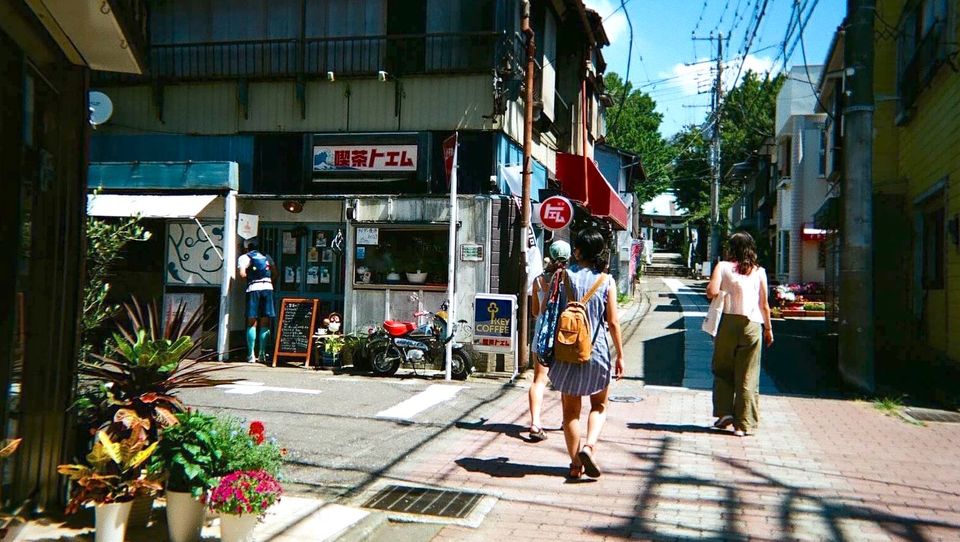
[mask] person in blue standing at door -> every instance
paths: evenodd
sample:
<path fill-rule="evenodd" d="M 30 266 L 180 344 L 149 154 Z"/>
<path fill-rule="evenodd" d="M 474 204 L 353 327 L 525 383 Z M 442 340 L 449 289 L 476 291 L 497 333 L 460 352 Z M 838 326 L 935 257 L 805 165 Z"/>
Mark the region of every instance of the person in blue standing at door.
<path fill-rule="evenodd" d="M 259 360 L 265 361 L 270 337 L 271 319 L 276 317 L 274 304 L 273 291 L 277 276 L 272 258 L 259 252 L 257 242 L 254 238 L 246 242 L 246 248 L 247 252 L 238 258 L 238 268 L 240 276 L 248 281 L 246 290 L 247 300 L 246 306 L 247 328 L 246 338 L 248 354 L 247 361 L 254 364 Z M 259 359 L 255 348 L 258 338 L 259 340 Z"/>

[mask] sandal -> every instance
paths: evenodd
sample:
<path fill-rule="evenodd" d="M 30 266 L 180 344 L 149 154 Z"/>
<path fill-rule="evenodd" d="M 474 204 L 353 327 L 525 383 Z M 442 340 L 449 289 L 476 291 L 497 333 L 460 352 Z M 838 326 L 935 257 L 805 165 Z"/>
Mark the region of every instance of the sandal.
<path fill-rule="evenodd" d="M 725 415 L 719 418 L 713 423 L 712 427 L 716 429 L 725 429 L 734 423 L 734 418 L 730 415 Z"/>
<path fill-rule="evenodd" d="M 586 475 L 592 478 L 598 478 L 601 476 L 601 472 L 592 455 L 593 449 L 593 445 L 584 445 L 578 454 L 578 458 L 581 460 Z M 588 447 L 591 451 L 587 451 Z"/>
<path fill-rule="evenodd" d="M 583 465 L 578 465 L 571 462 L 566 478 L 569 480 L 576 480 L 580 479 L 583 475 L 584 469 Z"/>
<path fill-rule="evenodd" d="M 540 442 L 546 440 L 547 436 L 543 429 L 539 427 L 535 426 L 531 426 L 529 433 L 529 438 L 531 442 Z"/>

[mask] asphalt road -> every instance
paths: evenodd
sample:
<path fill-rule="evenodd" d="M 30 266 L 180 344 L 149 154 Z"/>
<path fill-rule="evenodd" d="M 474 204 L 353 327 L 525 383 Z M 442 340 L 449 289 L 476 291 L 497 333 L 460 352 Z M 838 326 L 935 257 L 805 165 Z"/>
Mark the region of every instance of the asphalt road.
<path fill-rule="evenodd" d="M 495 414 L 498 400 L 508 394 L 522 392 L 500 381 L 474 377 L 466 382 L 444 382 L 442 378 L 404 375 L 388 378 L 378 378 L 362 375 L 334 375 L 329 372 L 287 367 L 272 368 L 259 365 L 231 364 L 224 374 L 244 381 L 232 387 L 186 390 L 179 395 L 189 406 L 211 413 L 229 413 L 247 421 L 259 420 L 265 424 L 268 435 L 288 450 L 284 472 L 285 482 L 291 492 L 315 494 L 322 497 L 335 498 L 355 489 L 362 490 L 385 470 L 459 421 L 478 419 Z M 418 401 L 393 411 L 384 411 L 410 400 Z M 415 411 L 431 400 L 440 400 L 438 404 Z"/>

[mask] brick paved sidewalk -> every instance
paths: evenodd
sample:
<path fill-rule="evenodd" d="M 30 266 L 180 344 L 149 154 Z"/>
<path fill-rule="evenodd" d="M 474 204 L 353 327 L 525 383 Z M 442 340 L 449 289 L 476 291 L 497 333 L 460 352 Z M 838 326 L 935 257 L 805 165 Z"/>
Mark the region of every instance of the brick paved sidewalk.
<path fill-rule="evenodd" d="M 644 401 L 633 404 L 613 404 L 597 454 L 605 474 L 597 481 L 565 483 L 567 461 L 561 432 L 551 432 L 548 441 L 533 445 L 522 440 L 527 408 L 525 394 L 518 393 L 507 408 L 481 426 L 452 430 L 387 475 L 391 478 L 447 487 L 481 490 L 501 497 L 478 529 L 448 526 L 440 532 L 436 540 L 643 540 L 740 539 L 763 540 L 960 540 L 960 425 L 940 424 L 918 427 L 879 413 L 870 403 L 764 395 L 761 434 L 742 439 L 704 429 L 711 421 L 709 392 L 674 388 L 647 388 Z M 559 395 L 548 391 L 546 423 L 559 418 Z"/>

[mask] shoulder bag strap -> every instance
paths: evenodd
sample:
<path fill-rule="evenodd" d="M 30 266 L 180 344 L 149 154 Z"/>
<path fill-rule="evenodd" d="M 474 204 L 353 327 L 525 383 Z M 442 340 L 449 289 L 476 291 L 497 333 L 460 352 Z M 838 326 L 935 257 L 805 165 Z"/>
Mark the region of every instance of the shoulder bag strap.
<path fill-rule="evenodd" d="M 586 304 L 593 296 L 599 289 L 603 284 L 607 276 L 605 273 L 601 273 L 592 286 L 585 295 L 580 301 L 581 304 Z"/>

